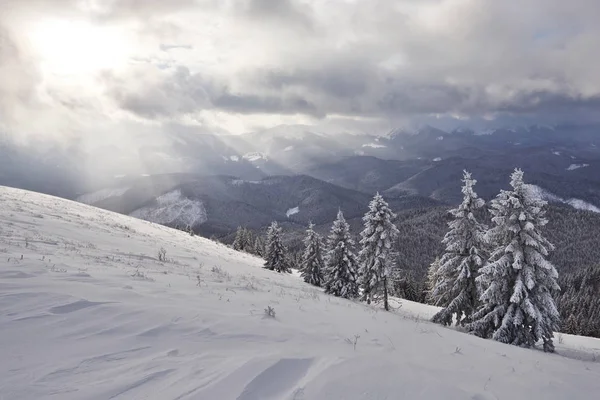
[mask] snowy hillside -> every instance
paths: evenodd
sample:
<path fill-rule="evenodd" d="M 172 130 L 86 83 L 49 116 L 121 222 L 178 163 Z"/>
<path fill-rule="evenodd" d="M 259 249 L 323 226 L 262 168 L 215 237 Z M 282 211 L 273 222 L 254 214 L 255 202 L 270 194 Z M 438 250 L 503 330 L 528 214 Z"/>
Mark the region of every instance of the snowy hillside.
<path fill-rule="evenodd" d="M 245 400 L 272 399 L 307 400 L 330 399 L 596 399 L 600 374 L 600 340 L 563 335 L 556 340 L 558 354 L 548 354 L 484 340 L 422 321 L 418 318 L 431 316 L 436 308 L 403 302 L 401 308 L 389 313 L 362 304 L 331 297 L 301 282 L 296 275 L 282 275 L 262 269 L 262 260 L 236 252 L 224 246 L 162 226 L 45 195 L 0 187 L 0 399 L 232 399 Z M 266 307 L 274 307 L 275 319 L 264 315 Z M 166 249 L 166 261 L 158 261 L 160 248 Z"/>

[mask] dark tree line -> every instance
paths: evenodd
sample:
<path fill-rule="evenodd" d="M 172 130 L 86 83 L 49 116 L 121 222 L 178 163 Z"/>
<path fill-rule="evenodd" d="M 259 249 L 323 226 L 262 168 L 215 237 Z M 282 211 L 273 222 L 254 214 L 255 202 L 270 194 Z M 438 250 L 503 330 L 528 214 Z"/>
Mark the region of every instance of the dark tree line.
<path fill-rule="evenodd" d="M 579 271 L 563 274 L 559 281 L 562 291 L 557 300 L 557 304 L 563 321 L 561 331 L 565 333 L 587 336 L 600 337 L 600 266 L 589 267 Z"/>

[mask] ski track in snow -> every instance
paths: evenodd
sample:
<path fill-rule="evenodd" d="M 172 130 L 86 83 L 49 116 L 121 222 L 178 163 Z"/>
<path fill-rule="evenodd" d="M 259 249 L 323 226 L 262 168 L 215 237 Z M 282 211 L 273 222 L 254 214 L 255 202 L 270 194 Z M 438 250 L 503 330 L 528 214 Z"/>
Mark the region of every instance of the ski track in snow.
<path fill-rule="evenodd" d="M 282 399 L 286 400 L 355 399 L 583 399 L 595 399 L 600 379 L 600 340 L 567 335 L 556 341 L 558 354 L 546 354 L 536 349 L 524 349 L 478 338 L 424 321 L 438 309 L 434 307 L 393 299 L 393 312 L 326 295 L 320 289 L 306 285 L 296 276 L 273 273 L 262 268 L 262 260 L 199 237 L 151 223 L 50 196 L 0 187 L 0 399 L 214 399 L 225 400 Z M 168 262 L 158 262 L 157 250 L 164 246 Z M 276 308 L 276 318 L 264 317 L 267 305 Z M 358 336 L 356 348 L 348 342 Z"/>

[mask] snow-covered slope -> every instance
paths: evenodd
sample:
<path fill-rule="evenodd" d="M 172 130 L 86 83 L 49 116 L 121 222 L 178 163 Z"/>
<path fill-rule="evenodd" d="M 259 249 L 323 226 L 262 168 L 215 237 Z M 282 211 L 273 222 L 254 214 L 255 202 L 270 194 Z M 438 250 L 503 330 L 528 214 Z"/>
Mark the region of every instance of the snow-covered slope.
<path fill-rule="evenodd" d="M 48 196 L 0 187 L 0 398 L 7 399 L 291 399 L 596 399 L 600 372 L 600 340 L 566 336 L 557 344 L 560 354 L 547 354 L 484 340 L 419 320 L 436 309 L 403 301 L 402 307 L 389 313 L 357 303 L 328 296 L 291 275 L 280 275 L 261 268 L 262 261 L 215 243 L 162 226 Z M 160 247 L 166 249 L 166 262 L 157 260 Z M 265 317 L 264 308 L 274 307 L 275 318 Z"/>
<path fill-rule="evenodd" d="M 143 207 L 132 212 L 130 215 L 144 220 L 161 224 L 170 225 L 178 224 L 184 226 L 192 226 L 204 223 L 207 219 L 207 213 L 203 203 L 198 200 L 192 200 L 182 195 L 181 190 L 175 190 L 164 194 L 156 198 L 155 204 Z"/>
<path fill-rule="evenodd" d="M 565 199 L 558 196 L 552 193 L 537 185 L 529 184 L 529 188 L 535 192 L 537 196 L 549 202 L 563 203 L 569 205 L 574 208 L 579 210 L 590 211 L 597 213 L 600 213 L 600 208 L 599 208 L 592 204 L 583 200 L 575 198 Z"/>
<path fill-rule="evenodd" d="M 123 187 L 119 188 L 109 188 L 100 190 L 95 192 L 89 193 L 79 196 L 76 200 L 79 202 L 87 204 L 93 204 L 99 202 L 108 198 L 121 196 L 125 193 L 131 188 L 128 187 Z"/>

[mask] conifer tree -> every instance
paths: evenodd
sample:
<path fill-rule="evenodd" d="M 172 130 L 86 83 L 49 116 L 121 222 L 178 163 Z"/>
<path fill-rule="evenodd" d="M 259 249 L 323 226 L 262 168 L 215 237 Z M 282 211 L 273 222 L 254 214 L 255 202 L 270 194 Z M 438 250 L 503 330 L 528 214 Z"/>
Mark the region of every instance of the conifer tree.
<path fill-rule="evenodd" d="M 553 333 L 559 326 L 559 315 L 553 297 L 560 289 L 557 283 L 558 274 L 553 265 L 545 259 L 554 246 L 540 233 L 540 228 L 547 224 L 544 207 L 547 203 L 540 199 L 523 181 L 523 172 L 517 168 L 511 176 L 512 191 L 503 191 L 492 201 L 490 210 L 495 227 L 488 232 L 488 239 L 494 248 L 487 265 L 480 269 L 480 274 L 477 280 L 482 289 L 481 299 L 482 305 L 473 317 L 473 321 L 468 327 L 471 332 L 481 337 L 490 338 L 505 343 L 526 347 L 530 347 L 542 339 L 544 351 L 554 352 Z"/>
<path fill-rule="evenodd" d="M 430 297 L 435 300 L 436 305 L 444 307 L 432 317 L 432 321 L 446 325 L 451 325 L 454 317 L 457 325 L 464 325 L 469 322 L 479 303 L 476 282 L 477 275 L 484 262 L 482 251 L 485 246 L 485 239 L 486 227 L 477 220 L 475 213 L 484 206 L 485 202 L 477 196 L 473 188 L 477 181 L 472 178 L 470 173 L 464 170 L 462 192 L 464 196 L 462 203 L 450 212 L 454 219 L 448 224 L 450 229 L 445 236 L 442 242 L 445 246 L 445 252 L 439 262 L 438 277 Z"/>
<path fill-rule="evenodd" d="M 264 268 L 278 272 L 291 272 L 287 262 L 286 252 L 281 239 L 281 229 L 276 222 L 273 222 L 268 229 L 267 234 L 267 238 L 265 260 Z"/>
<path fill-rule="evenodd" d="M 233 244 L 232 245 L 233 249 L 237 251 L 242 251 L 243 249 L 244 244 L 245 240 L 244 236 L 245 232 L 244 233 L 244 228 L 240 226 L 238 226 Z"/>
<path fill-rule="evenodd" d="M 253 252 L 258 256 L 263 257 L 265 252 L 265 246 L 262 238 L 260 235 L 256 235 L 255 240 L 253 246 Z"/>
<path fill-rule="evenodd" d="M 428 268 L 425 285 L 426 296 L 426 300 L 427 304 L 436 305 L 440 299 L 434 296 L 434 290 L 440 278 L 439 272 L 440 262 L 439 256 L 435 259 Z"/>
<path fill-rule="evenodd" d="M 359 272 L 359 280 L 363 293 L 362 299 L 369 305 L 375 296 L 383 295 L 385 311 L 389 311 L 388 296 L 388 283 L 391 269 L 389 265 L 393 262 L 392 251 L 393 244 L 398 236 L 398 230 L 392 221 L 395 217 L 388 204 L 378 192 L 369 204 L 369 209 L 363 218 L 364 224 L 360 242 L 362 248 L 358 255 L 360 267 Z"/>
<path fill-rule="evenodd" d="M 325 292 L 339 297 L 350 298 L 354 298 L 358 297 L 359 291 L 357 280 L 357 264 L 356 257 L 352 249 L 354 242 L 350 235 L 349 226 L 345 220 L 343 214 L 340 210 L 333 224 L 328 240 L 328 248 L 326 266 L 326 274 L 327 278 L 325 286 Z"/>
<path fill-rule="evenodd" d="M 244 228 L 243 233 L 243 235 L 242 250 L 248 252 L 252 252 L 252 249 L 254 241 L 254 237 L 253 233 L 250 229 Z"/>
<path fill-rule="evenodd" d="M 320 235 L 314 231 L 314 224 L 310 223 L 306 237 L 304 240 L 305 248 L 302 258 L 302 271 L 301 275 L 305 282 L 313 285 L 319 287 L 323 284 L 324 261 L 322 255 L 322 243 Z"/>

